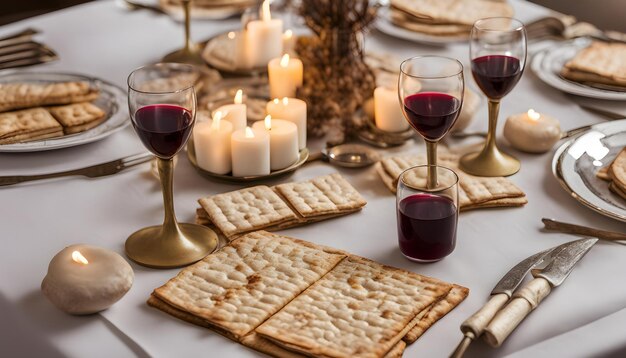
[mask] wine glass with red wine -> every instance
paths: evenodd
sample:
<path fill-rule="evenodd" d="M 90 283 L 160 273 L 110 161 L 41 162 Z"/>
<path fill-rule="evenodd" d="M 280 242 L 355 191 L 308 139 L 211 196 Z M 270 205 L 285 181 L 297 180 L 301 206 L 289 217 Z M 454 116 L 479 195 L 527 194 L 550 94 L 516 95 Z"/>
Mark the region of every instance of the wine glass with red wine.
<path fill-rule="evenodd" d="M 418 56 L 406 60 L 401 64 L 398 88 L 399 99 L 405 117 L 413 128 L 424 138 L 427 146 L 427 158 L 430 169 L 437 165 L 437 143 L 445 136 L 456 121 L 460 112 L 463 100 L 464 88 L 463 66 L 458 60 L 439 56 Z M 429 170 L 428 181 L 428 186 L 432 188 L 437 187 L 437 170 Z"/>
<path fill-rule="evenodd" d="M 496 143 L 496 131 L 500 102 L 502 98 L 512 91 L 520 79 L 525 67 L 527 48 L 526 30 L 521 22 L 512 18 L 495 17 L 478 20 L 473 26 L 470 36 L 470 54 L 472 74 L 478 86 L 489 99 L 489 127 L 487 139 L 481 152 L 471 153 L 461 159 L 461 168 L 468 173 L 481 176 L 507 176 L 516 173 L 520 168 L 519 160 L 499 150 Z"/>
<path fill-rule="evenodd" d="M 217 237 L 214 231 L 201 225 L 183 223 L 179 224 L 175 216 L 173 200 L 173 158 L 187 143 L 195 121 L 196 97 L 193 85 L 198 73 L 194 66 L 170 63 L 161 63 L 140 68 L 132 72 L 128 78 L 128 100 L 131 122 L 143 145 L 157 157 L 159 174 L 163 193 L 165 214 L 163 224 L 144 228 L 134 233 L 127 239 L 125 247 L 127 256 L 137 263 L 151 267 L 159 268 L 176 267 L 190 264 L 201 259 L 217 248 Z"/>
<path fill-rule="evenodd" d="M 432 262 L 440 260 L 451 253 L 455 249 L 456 241 L 458 211 L 458 177 L 455 172 L 448 168 L 436 166 L 423 165 L 407 169 L 399 176 L 396 197 L 398 241 L 402 254 L 410 260 L 420 262 Z M 438 182 L 436 188 L 429 188 L 427 184 L 428 171 L 437 170 Z"/>

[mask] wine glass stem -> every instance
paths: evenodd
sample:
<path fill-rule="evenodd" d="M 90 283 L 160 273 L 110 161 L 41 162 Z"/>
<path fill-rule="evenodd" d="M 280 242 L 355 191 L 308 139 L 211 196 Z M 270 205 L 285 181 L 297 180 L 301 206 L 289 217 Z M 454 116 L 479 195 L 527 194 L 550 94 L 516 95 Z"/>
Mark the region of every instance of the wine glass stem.
<path fill-rule="evenodd" d="M 191 1 L 189 0 L 183 0 L 184 15 L 185 37 L 185 49 L 190 50 L 192 46 L 191 42 L 190 33 L 190 5 Z"/>
<path fill-rule="evenodd" d="M 487 136 L 485 148 L 487 150 L 493 150 L 496 146 L 496 134 L 497 122 L 499 113 L 500 101 L 498 100 L 489 100 L 488 106 L 489 118 L 489 123 Z"/>
<path fill-rule="evenodd" d="M 427 189 L 434 189 L 437 185 L 437 168 L 435 167 L 437 164 L 437 141 L 432 141 L 426 140 L 427 156 L 428 171 L 427 182 Z"/>
<path fill-rule="evenodd" d="M 164 214 L 163 231 L 179 231 L 174 209 L 173 194 L 173 158 L 167 159 L 157 158 L 158 170 L 161 184 L 164 203 Z"/>

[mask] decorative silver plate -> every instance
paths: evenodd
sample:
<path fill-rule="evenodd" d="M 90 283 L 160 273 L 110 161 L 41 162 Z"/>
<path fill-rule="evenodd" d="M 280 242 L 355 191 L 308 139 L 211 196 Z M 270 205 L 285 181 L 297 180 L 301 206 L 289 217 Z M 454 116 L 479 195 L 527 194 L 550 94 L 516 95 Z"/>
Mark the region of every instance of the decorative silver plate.
<path fill-rule="evenodd" d="M 560 73 L 565 63 L 571 59 L 582 49 L 590 45 L 592 40 L 588 38 L 579 38 L 574 40 L 562 43 L 557 46 L 553 46 L 534 55 L 531 65 L 532 69 L 539 78 L 548 85 L 565 92 L 586 97 L 610 100 L 626 100 L 626 90 L 611 90 L 609 86 L 596 87 L 568 80 L 562 77 Z"/>
<path fill-rule="evenodd" d="M 585 133 L 564 143 L 556 152 L 553 158 L 552 165 L 553 173 L 563 188 L 574 198 L 586 206 L 608 217 L 626 222 L 626 200 L 611 192 L 608 187 L 608 182 L 598 178 L 595 174 L 603 167 L 610 164 L 617 155 L 626 145 L 626 120 L 619 120 L 595 125 Z"/>
<path fill-rule="evenodd" d="M 75 81 L 88 81 L 92 86 L 100 89 L 100 96 L 93 103 L 106 113 L 106 120 L 99 125 L 84 132 L 46 139 L 20 143 L 0 145 L 0 152 L 27 152 L 44 151 L 75 146 L 93 142 L 104 138 L 127 126 L 130 122 L 127 112 L 127 104 L 126 91 L 119 87 L 103 80 L 76 74 L 65 73 L 33 72 L 18 71 L 4 76 L 0 76 L 0 83 L 20 82 L 27 83 L 41 83 Z"/>

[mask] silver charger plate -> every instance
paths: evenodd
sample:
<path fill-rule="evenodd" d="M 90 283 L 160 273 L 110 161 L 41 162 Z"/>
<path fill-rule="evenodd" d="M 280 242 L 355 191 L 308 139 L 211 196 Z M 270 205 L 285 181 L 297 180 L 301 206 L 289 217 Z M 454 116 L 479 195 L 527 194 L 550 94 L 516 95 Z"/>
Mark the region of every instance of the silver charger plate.
<path fill-rule="evenodd" d="M 0 83 L 20 82 L 27 83 L 42 83 L 76 81 L 87 81 L 93 86 L 100 89 L 100 95 L 93 103 L 106 113 L 106 120 L 99 125 L 84 132 L 28 142 L 0 145 L 0 152 L 31 152 L 52 150 L 80 145 L 100 140 L 122 129 L 130 123 L 126 108 L 127 101 L 126 91 L 115 85 L 100 79 L 77 74 L 44 72 L 29 72 L 19 71 L 6 75 L 0 76 Z"/>
<path fill-rule="evenodd" d="M 552 160 L 552 170 L 554 175 L 565 190 L 574 198 L 589 208 L 601 214 L 614 219 L 626 222 L 626 200 L 611 192 L 608 188 L 608 182 L 598 178 L 595 174 L 603 167 L 610 164 L 617 155 L 626 145 L 626 119 L 594 125 L 585 133 L 568 141 L 558 148 Z"/>
<path fill-rule="evenodd" d="M 436 36 L 412 31 L 394 25 L 391 20 L 389 8 L 387 7 L 381 7 L 378 11 L 377 18 L 374 25 L 376 29 L 385 34 L 394 37 L 418 43 L 436 46 L 444 46 L 448 44 L 464 42 L 468 42 L 468 35 L 450 36 Z"/>
<path fill-rule="evenodd" d="M 552 87 L 571 94 L 593 98 L 609 100 L 626 100 L 626 91 L 612 90 L 607 87 L 594 87 L 563 78 L 560 74 L 561 70 L 567 61 L 571 59 L 581 50 L 591 44 L 592 40 L 588 38 L 579 38 L 574 40 L 562 43 L 539 52 L 534 55 L 531 65 L 533 72 L 544 82 Z"/>

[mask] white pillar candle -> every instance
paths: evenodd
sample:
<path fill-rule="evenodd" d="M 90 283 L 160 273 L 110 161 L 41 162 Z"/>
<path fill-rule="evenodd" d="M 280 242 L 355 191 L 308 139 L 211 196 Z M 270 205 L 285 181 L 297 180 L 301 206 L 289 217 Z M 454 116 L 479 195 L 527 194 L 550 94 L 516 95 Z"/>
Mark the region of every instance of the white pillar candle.
<path fill-rule="evenodd" d="M 270 172 L 270 137 L 266 130 L 258 130 L 248 127 L 244 127 L 246 128 L 234 131 L 231 138 L 232 175 L 236 177 L 268 175 Z"/>
<path fill-rule="evenodd" d="M 281 101 L 277 98 L 272 101 L 269 101 L 266 106 L 266 114 L 271 115 L 272 118 L 278 118 L 292 122 L 297 126 L 298 134 L 298 149 L 301 150 L 307 147 L 307 107 L 306 102 L 299 99 L 283 97 Z"/>
<path fill-rule="evenodd" d="M 542 114 L 530 109 L 528 112 L 511 116 L 506 120 L 503 132 L 505 138 L 510 142 L 512 146 L 519 150 L 532 153 L 543 153 L 551 150 L 554 145 L 561 138 L 561 131 L 559 121 L 552 117 Z"/>
<path fill-rule="evenodd" d="M 134 278 L 133 270 L 127 262 L 118 254 L 109 250 L 89 245 L 80 244 L 67 247 L 55 255 L 48 266 L 48 271 L 41 285 L 43 293 L 56 307 L 68 313 L 78 315 L 95 313 L 106 309 L 123 297 L 132 285 Z"/>
<path fill-rule="evenodd" d="M 271 98 L 295 97 L 297 88 L 302 85 L 303 79 L 303 66 L 302 61 L 298 59 L 290 58 L 289 54 L 286 54 L 281 57 L 272 59 L 268 64 L 268 72 Z"/>
<path fill-rule="evenodd" d="M 230 122 L 222 120 L 222 111 L 217 111 L 212 120 L 197 123 L 193 130 L 194 147 L 196 160 L 199 167 L 210 172 L 218 174 L 226 174 L 232 171 L 231 162 L 231 138 L 233 127 Z"/>
<path fill-rule="evenodd" d="M 244 129 L 247 125 L 247 106 L 243 102 L 243 91 L 240 89 L 238 89 L 234 98 L 233 104 L 223 105 L 213 112 L 213 117 L 217 111 L 221 111 L 223 115 L 223 119 L 229 121 L 233 126 L 233 130 L 237 130 Z"/>
<path fill-rule="evenodd" d="M 287 29 L 283 34 L 283 53 L 286 53 L 291 54 L 295 53 L 296 37 L 291 29 Z"/>
<path fill-rule="evenodd" d="M 295 163 L 298 159 L 299 154 L 298 147 L 298 134 L 297 127 L 294 123 L 284 120 L 274 119 L 269 115 L 262 121 L 258 121 L 253 124 L 253 129 L 260 131 L 265 130 L 269 133 L 270 139 L 270 164 L 271 170 L 278 170 L 283 169 Z"/>
<path fill-rule="evenodd" d="M 232 31 L 227 34 L 229 41 L 232 41 L 231 47 L 232 49 L 232 56 L 234 68 L 239 69 L 246 69 L 251 67 L 248 60 L 247 51 L 246 33 L 245 29 L 237 32 Z"/>
<path fill-rule="evenodd" d="M 376 127 L 383 131 L 392 132 L 399 132 L 407 130 L 409 125 L 402 112 L 398 99 L 398 93 L 397 88 L 393 89 L 385 87 L 377 87 L 374 92 L 374 114 Z"/>
<path fill-rule="evenodd" d="M 261 19 L 248 22 L 246 33 L 247 51 L 249 62 L 252 67 L 261 67 L 266 66 L 271 59 L 280 56 L 283 52 L 283 22 L 279 19 L 271 19 L 269 0 L 265 0 L 262 5 Z"/>

